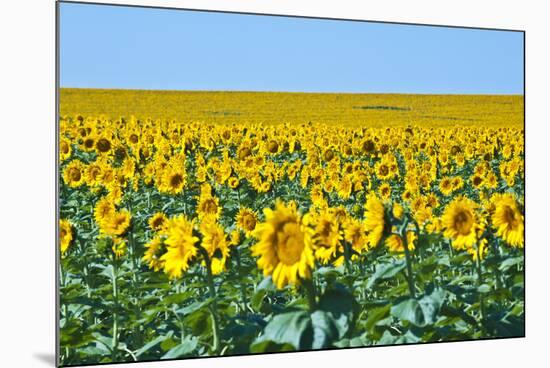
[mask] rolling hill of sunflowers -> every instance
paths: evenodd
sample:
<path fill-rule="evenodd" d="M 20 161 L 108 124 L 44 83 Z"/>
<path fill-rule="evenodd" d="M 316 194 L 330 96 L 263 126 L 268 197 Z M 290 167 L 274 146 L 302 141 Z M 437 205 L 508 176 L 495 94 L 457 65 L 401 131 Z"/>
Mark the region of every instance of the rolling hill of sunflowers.
<path fill-rule="evenodd" d="M 131 91 L 62 89 L 59 145 L 60 347 L 61 365 L 177 358 L 519 336 L 524 336 L 524 157 L 522 96 L 462 96 Z"/>

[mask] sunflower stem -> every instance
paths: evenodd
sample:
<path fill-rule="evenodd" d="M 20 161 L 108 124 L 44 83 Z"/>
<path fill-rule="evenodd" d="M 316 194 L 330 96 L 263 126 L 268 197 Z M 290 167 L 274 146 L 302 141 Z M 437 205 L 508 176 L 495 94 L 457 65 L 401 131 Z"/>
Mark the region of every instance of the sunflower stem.
<path fill-rule="evenodd" d="M 400 232 L 404 250 L 406 262 L 407 274 L 407 280 L 409 291 L 411 298 L 415 298 L 415 291 L 413 275 L 412 268 L 412 261 L 407 239 L 406 231 L 407 225 L 406 219 L 402 226 Z"/>
<path fill-rule="evenodd" d="M 314 285 L 313 280 L 312 280 L 307 279 L 302 281 L 302 285 L 304 286 L 308 303 L 308 306 L 310 313 L 314 312 L 316 308 L 316 300 L 315 289 Z"/>
<path fill-rule="evenodd" d="M 350 248 L 349 250 L 350 244 L 346 242 L 344 242 L 344 253 L 345 269 L 346 275 L 349 275 L 350 273 Z"/>
<path fill-rule="evenodd" d="M 476 262 L 476 266 L 478 281 L 478 287 L 482 285 L 483 283 L 481 264 L 480 259 L 480 254 L 481 256 L 480 250 L 479 243 L 476 242 L 476 255 L 477 253 Z M 485 319 L 485 310 L 483 294 L 479 292 L 480 313 L 481 321 L 480 326 L 481 324 L 482 331 L 484 330 L 483 326 L 483 322 Z"/>
<path fill-rule="evenodd" d="M 211 261 L 209 256 L 205 249 L 199 246 L 199 250 L 203 256 L 205 262 L 207 274 L 207 278 L 209 293 L 210 298 L 212 298 L 211 310 L 212 320 L 213 344 L 213 350 L 216 355 L 220 354 L 219 353 L 219 347 L 220 343 L 219 338 L 220 334 L 219 327 L 219 318 L 217 305 L 216 292 L 214 284 L 213 277 L 211 269 Z"/>
<path fill-rule="evenodd" d="M 117 312 L 118 308 L 118 296 L 117 271 L 117 262 L 114 255 L 112 257 L 113 262 L 112 263 L 112 288 L 114 304 L 113 323 L 112 349 L 112 360 L 116 361 L 117 357 L 118 341 L 118 316 Z"/>
<path fill-rule="evenodd" d="M 242 277 L 243 273 L 242 270 L 242 266 L 240 257 L 240 253 L 237 246 L 235 246 L 234 251 L 237 264 L 237 272 L 239 280 L 240 288 L 241 300 L 243 312 L 246 313 L 247 309 L 246 296 L 246 288 L 245 283 L 243 283 Z"/>

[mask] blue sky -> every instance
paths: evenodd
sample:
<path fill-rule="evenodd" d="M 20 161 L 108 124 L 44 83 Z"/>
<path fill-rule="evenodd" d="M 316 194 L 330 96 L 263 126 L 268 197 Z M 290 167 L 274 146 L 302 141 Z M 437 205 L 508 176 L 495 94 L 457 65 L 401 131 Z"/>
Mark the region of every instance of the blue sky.
<path fill-rule="evenodd" d="M 523 94 L 523 34 L 519 32 L 478 30 L 420 26 L 217 13 L 62 3 L 60 7 L 60 83 L 62 87 L 197 90 L 305 91 L 312 92 L 436 93 Z"/>

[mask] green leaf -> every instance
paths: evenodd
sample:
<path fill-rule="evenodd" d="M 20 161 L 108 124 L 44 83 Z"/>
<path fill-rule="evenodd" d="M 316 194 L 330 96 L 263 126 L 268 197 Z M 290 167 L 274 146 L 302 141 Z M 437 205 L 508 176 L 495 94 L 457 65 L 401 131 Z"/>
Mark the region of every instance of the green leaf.
<path fill-rule="evenodd" d="M 336 324 L 339 333 L 336 339 L 338 340 L 344 337 L 353 327 L 354 322 L 360 308 L 352 294 L 347 289 L 342 286 L 337 284 L 334 288 L 327 289 L 320 299 L 318 305 L 318 309 L 327 312 Z"/>
<path fill-rule="evenodd" d="M 206 300 L 199 302 L 195 302 L 191 304 L 188 306 L 177 309 L 175 313 L 183 315 L 185 316 L 190 314 L 207 306 L 212 303 L 213 299 L 214 298 L 207 298 Z"/>
<path fill-rule="evenodd" d="M 389 279 L 393 277 L 400 272 L 405 269 L 406 265 L 404 260 L 399 260 L 392 263 L 386 264 L 381 264 L 377 266 L 374 273 L 369 280 L 367 284 L 367 288 L 371 288 L 378 280 Z"/>
<path fill-rule="evenodd" d="M 512 267 L 517 265 L 518 264 L 522 264 L 524 259 L 522 256 L 520 257 L 509 258 L 505 260 L 500 264 L 499 269 L 501 271 L 505 271 Z"/>
<path fill-rule="evenodd" d="M 138 357 L 149 350 L 162 342 L 166 339 L 171 337 L 173 333 L 171 330 L 167 335 L 163 336 L 159 336 L 146 344 L 135 352 L 136 357 Z"/>
<path fill-rule="evenodd" d="M 313 339 L 311 348 L 316 349 L 321 349 L 329 347 L 332 345 L 332 341 L 339 340 L 342 336 L 342 327 L 332 318 L 331 314 L 321 310 L 318 310 L 311 314 L 311 322 L 313 330 Z"/>
<path fill-rule="evenodd" d="M 440 309 L 443 303 L 445 296 L 445 292 L 441 289 L 436 289 L 429 295 L 425 295 L 418 300 L 413 298 L 409 298 L 391 307 L 391 314 L 401 320 L 408 321 L 414 325 L 422 327 L 435 322 Z"/>
<path fill-rule="evenodd" d="M 407 321 L 411 323 L 416 325 L 421 326 L 425 325 L 425 319 L 422 310 L 418 301 L 413 298 L 409 298 L 391 307 L 391 315 L 392 315 L 401 320 Z"/>
<path fill-rule="evenodd" d="M 480 293 L 487 293 L 491 291 L 491 290 L 490 286 L 486 284 L 482 284 L 477 287 L 477 291 Z"/>
<path fill-rule="evenodd" d="M 374 308 L 368 311 L 367 315 L 367 319 L 365 325 L 366 329 L 369 331 L 380 321 L 386 318 L 390 315 L 391 304 L 387 304 L 387 305 L 380 307 Z"/>
<path fill-rule="evenodd" d="M 310 341 L 306 341 L 307 337 L 307 332 L 312 333 L 311 320 L 307 311 L 299 311 L 295 312 L 290 312 L 277 315 L 267 324 L 262 335 L 252 344 L 251 349 L 253 353 L 269 351 L 272 345 L 267 343 L 273 343 L 277 345 L 289 345 L 296 349 L 306 349 L 311 343 L 311 334 L 309 337 Z"/>
<path fill-rule="evenodd" d="M 198 343 L 198 339 L 195 337 L 185 337 L 182 343 L 172 348 L 165 354 L 160 359 L 172 359 L 177 358 L 188 355 L 194 351 Z"/>

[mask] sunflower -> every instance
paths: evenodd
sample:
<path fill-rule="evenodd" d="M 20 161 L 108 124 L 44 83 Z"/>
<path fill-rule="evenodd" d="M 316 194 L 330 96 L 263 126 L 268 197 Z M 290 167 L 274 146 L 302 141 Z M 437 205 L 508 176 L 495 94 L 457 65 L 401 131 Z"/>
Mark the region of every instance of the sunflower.
<path fill-rule="evenodd" d="M 239 210 L 236 216 L 237 227 L 243 230 L 247 236 L 250 236 L 255 228 L 258 220 L 256 213 L 248 208 L 244 207 Z"/>
<path fill-rule="evenodd" d="M 375 164 L 375 172 L 377 177 L 381 180 L 387 180 L 393 176 L 394 175 L 391 170 L 390 168 L 390 164 L 384 160 L 380 161 Z"/>
<path fill-rule="evenodd" d="M 59 225 L 60 248 L 62 254 L 66 254 L 65 253 L 71 244 L 73 237 L 72 228 L 70 222 L 66 219 L 61 219 Z"/>
<path fill-rule="evenodd" d="M 218 198 L 214 196 L 209 194 L 205 194 L 201 193 L 199 197 L 197 208 L 198 217 L 202 221 L 217 221 L 221 213 L 221 209 Z"/>
<path fill-rule="evenodd" d="M 471 177 L 471 181 L 472 185 L 476 188 L 480 188 L 484 183 L 484 178 L 479 174 L 475 174 Z"/>
<path fill-rule="evenodd" d="M 91 187 L 95 187 L 100 185 L 101 184 L 101 180 L 102 172 L 101 165 L 97 163 L 90 163 L 87 168 L 85 174 L 85 176 L 86 184 Z"/>
<path fill-rule="evenodd" d="M 383 183 L 379 188 L 379 193 L 382 199 L 387 200 L 390 198 L 391 194 L 391 188 L 389 184 L 387 183 Z"/>
<path fill-rule="evenodd" d="M 368 198 L 365 207 L 366 208 L 365 215 L 366 219 L 365 222 L 365 226 L 368 233 L 367 239 L 370 247 L 376 247 L 382 238 L 384 234 L 386 225 L 385 216 L 385 210 L 383 202 L 375 195 L 371 194 Z"/>
<path fill-rule="evenodd" d="M 114 237 L 113 240 L 112 250 L 115 256 L 115 258 L 119 258 L 123 257 L 126 252 L 127 248 L 127 242 L 126 240 L 122 238 Z"/>
<path fill-rule="evenodd" d="M 131 220 L 131 214 L 127 210 L 123 210 L 114 213 L 107 217 L 103 219 L 100 223 L 100 229 L 101 233 L 111 236 L 119 236 L 125 233 L 128 228 L 129 228 Z"/>
<path fill-rule="evenodd" d="M 402 205 L 397 202 L 394 202 L 392 208 L 392 214 L 396 219 L 401 220 L 403 219 L 404 211 L 404 209 Z"/>
<path fill-rule="evenodd" d="M 94 212 L 94 218 L 97 223 L 100 224 L 106 219 L 111 217 L 116 211 L 115 205 L 109 197 L 105 196 L 98 201 L 95 207 Z"/>
<path fill-rule="evenodd" d="M 453 200 L 446 208 L 442 217 L 442 223 L 444 230 L 444 236 L 451 239 L 454 247 L 458 249 L 464 249 L 472 247 L 477 241 L 477 230 L 479 226 L 479 217 L 476 211 L 477 207 L 476 203 L 469 199 L 464 197 L 460 197 Z"/>
<path fill-rule="evenodd" d="M 226 261 L 229 254 L 229 248 L 226 235 L 223 228 L 219 224 L 212 222 L 205 222 L 200 225 L 200 230 L 203 236 L 201 244 L 208 254 L 211 264 L 211 272 L 215 275 L 219 274 L 226 269 Z"/>
<path fill-rule="evenodd" d="M 159 190 L 162 192 L 172 194 L 178 194 L 182 192 L 184 187 L 186 183 L 186 175 L 184 169 L 181 167 L 169 167 L 164 171 L 164 175 L 162 177 L 162 185 L 159 186 Z"/>
<path fill-rule="evenodd" d="M 359 220 L 350 217 L 344 224 L 344 238 L 347 242 L 351 244 L 352 248 L 358 253 L 368 249 L 368 240 L 366 234 L 366 229 L 364 224 Z"/>
<path fill-rule="evenodd" d="M 486 238 L 482 238 L 484 239 L 479 240 L 478 244 L 479 250 L 475 247 L 471 247 L 467 249 L 467 252 L 471 255 L 473 260 L 476 261 L 478 258 L 478 251 L 479 253 L 479 260 L 483 260 L 488 252 L 488 241 Z"/>
<path fill-rule="evenodd" d="M 349 199 L 350 196 L 352 191 L 352 183 L 349 175 L 345 175 L 340 181 L 338 185 L 337 192 L 340 197 L 341 198 L 345 200 Z"/>
<path fill-rule="evenodd" d="M 107 153 L 111 151 L 112 147 L 111 141 L 105 137 L 101 137 L 103 138 L 99 138 L 95 143 L 95 146 L 96 150 L 100 153 Z"/>
<path fill-rule="evenodd" d="M 396 234 L 392 234 L 386 238 L 385 243 L 386 247 L 388 248 L 390 252 L 395 253 L 403 253 L 405 250 L 402 237 Z M 407 248 L 411 251 L 415 249 L 415 242 L 417 238 L 415 232 L 411 231 L 407 231 L 406 234 Z"/>
<path fill-rule="evenodd" d="M 335 257 L 342 247 L 341 242 L 343 238 L 339 223 L 336 214 L 330 209 L 326 209 L 314 218 L 315 228 L 313 234 L 313 243 L 315 251 L 315 256 L 322 264 L 326 264 Z"/>
<path fill-rule="evenodd" d="M 524 219 L 523 215 L 518 207 L 516 200 L 512 194 L 507 193 L 498 197 L 494 202 L 495 204 L 495 209 L 491 219 L 498 236 L 514 247 L 524 247 Z"/>
<path fill-rule="evenodd" d="M 453 184 L 452 179 L 448 177 L 443 177 L 445 178 L 442 178 L 439 184 L 439 189 L 442 194 L 446 196 L 450 195 L 452 193 L 453 189 Z"/>
<path fill-rule="evenodd" d="M 239 183 L 239 179 L 233 176 L 228 179 L 228 184 L 232 189 L 236 189 L 238 186 L 240 182 Z"/>
<path fill-rule="evenodd" d="M 152 240 L 145 244 L 146 250 L 142 259 L 143 261 L 147 263 L 149 268 L 155 270 L 153 271 L 158 271 L 163 268 L 163 264 L 164 262 L 160 260 L 160 254 L 164 246 L 161 237 L 157 234 Z"/>
<path fill-rule="evenodd" d="M 200 239 L 193 235 L 194 222 L 188 220 L 182 214 L 169 221 L 167 232 L 168 238 L 164 241 L 167 246 L 167 251 L 160 259 L 164 264 L 164 271 L 172 279 L 181 277 L 182 273 L 188 269 L 190 262 L 196 255 L 198 251 L 195 245 Z"/>
<path fill-rule="evenodd" d="M 452 183 L 453 191 L 459 190 L 463 188 L 464 184 L 462 177 L 458 176 L 456 176 L 452 178 Z"/>
<path fill-rule="evenodd" d="M 66 139 L 61 139 L 59 145 L 59 157 L 61 161 L 64 161 L 71 157 L 72 152 L 72 149 L 70 141 Z"/>
<path fill-rule="evenodd" d="M 258 257 L 257 264 L 265 276 L 271 275 L 274 282 L 279 290 L 289 284 L 298 284 L 300 279 L 309 279 L 314 265 L 314 257 L 312 247 L 311 230 L 307 227 L 307 223 L 298 212 L 294 202 L 286 204 L 276 200 L 275 210 L 264 208 L 265 222 L 258 224 L 252 235 L 259 241 L 251 247 L 252 255 Z"/>
<path fill-rule="evenodd" d="M 165 230 L 168 223 L 168 219 L 165 214 L 161 212 L 156 212 L 148 221 L 149 227 L 154 231 L 161 232 L 159 231 Z"/>
<path fill-rule="evenodd" d="M 85 165 L 79 160 L 77 159 L 70 162 L 65 168 L 63 174 L 63 178 L 65 183 L 71 187 L 75 188 L 80 186 L 85 183 Z"/>

